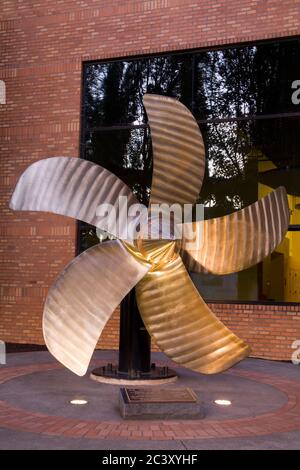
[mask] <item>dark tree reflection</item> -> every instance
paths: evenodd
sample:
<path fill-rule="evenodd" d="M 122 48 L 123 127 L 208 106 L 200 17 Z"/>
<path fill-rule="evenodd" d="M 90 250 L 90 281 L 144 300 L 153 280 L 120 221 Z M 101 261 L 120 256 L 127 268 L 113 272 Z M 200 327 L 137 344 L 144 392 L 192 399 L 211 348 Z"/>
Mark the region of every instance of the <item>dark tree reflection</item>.
<path fill-rule="evenodd" d="M 83 104 L 83 156 L 111 170 L 132 188 L 140 201 L 147 203 L 150 193 L 152 169 L 152 152 L 146 115 L 142 102 L 144 93 L 156 93 L 178 98 L 190 109 L 198 120 L 206 145 L 207 165 L 204 183 L 199 200 L 206 204 L 206 217 L 219 216 L 246 206 L 258 199 L 259 161 L 269 161 L 279 168 L 297 168 L 299 164 L 298 150 L 299 146 L 299 119 L 290 119 L 289 114 L 279 120 L 280 113 L 291 113 L 300 112 L 300 105 L 294 105 L 291 100 L 291 83 L 300 78 L 299 55 L 300 49 L 299 40 L 285 41 L 226 48 L 220 50 L 195 52 L 191 53 L 87 64 L 84 71 L 85 89 Z"/>
<path fill-rule="evenodd" d="M 293 81 L 300 80 L 300 67 L 299 62 L 300 42 L 296 39 L 230 47 L 217 50 L 191 52 L 85 64 L 84 70 L 84 94 L 83 98 L 81 156 L 109 169 L 131 187 L 140 202 L 147 204 L 149 200 L 152 175 L 152 148 L 146 113 L 143 107 L 143 94 L 154 93 L 177 98 L 189 108 L 198 121 L 206 147 L 206 171 L 202 189 L 197 201 L 205 204 L 205 218 L 221 216 L 243 208 L 257 200 L 262 182 L 270 188 L 283 184 L 289 193 L 300 197 L 299 177 L 300 173 L 299 151 L 300 145 L 300 105 L 291 101 Z M 283 278 L 284 268 L 277 261 L 284 258 L 284 266 L 288 265 L 292 253 L 286 250 L 285 255 L 278 253 L 273 265 L 271 258 L 262 265 L 231 276 L 194 276 L 195 282 L 200 284 L 206 298 L 222 300 L 227 299 L 255 300 L 260 299 L 286 300 L 283 285 L 288 284 L 291 293 L 296 291 L 288 277 L 294 275 L 292 270 L 280 284 L 276 280 Z M 93 227 L 80 223 L 79 228 L 79 252 L 99 241 Z M 294 238 L 293 251 L 297 251 Z"/>

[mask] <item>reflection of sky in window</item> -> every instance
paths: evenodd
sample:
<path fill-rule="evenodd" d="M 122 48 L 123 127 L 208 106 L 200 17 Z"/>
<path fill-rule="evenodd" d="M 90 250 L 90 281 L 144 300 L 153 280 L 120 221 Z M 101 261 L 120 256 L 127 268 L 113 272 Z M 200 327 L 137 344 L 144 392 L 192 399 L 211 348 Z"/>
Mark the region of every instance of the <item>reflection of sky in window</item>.
<path fill-rule="evenodd" d="M 207 114 L 207 119 L 215 117 L 220 119 L 237 116 L 238 112 L 244 115 L 250 114 L 250 107 L 248 102 L 240 96 L 239 97 L 238 101 L 235 101 L 235 94 L 228 84 L 229 80 L 227 74 L 221 72 L 221 68 L 223 68 L 227 71 L 228 65 L 226 65 L 227 59 L 224 51 L 213 51 L 209 52 L 206 52 L 206 60 L 209 59 L 210 67 L 205 62 L 201 62 L 201 55 L 199 55 L 199 60 L 198 67 L 199 77 L 203 87 L 207 108 L 209 111 Z M 253 60 L 257 51 L 257 47 L 248 48 L 250 64 Z M 227 110 L 222 112 L 220 105 L 224 100 L 227 104 Z M 250 85 L 246 78 L 246 82 L 240 83 L 240 87 Z M 228 99 L 228 95 L 232 94 L 232 100 Z M 245 80 L 245 75 L 242 79 Z M 224 98 L 226 94 L 226 101 Z"/>
<path fill-rule="evenodd" d="M 140 170 L 144 170 L 144 158 L 145 160 L 143 141 L 145 137 L 144 134 L 144 129 L 132 129 L 129 140 L 126 146 L 126 150 L 125 154 L 123 158 L 123 167 L 128 169 L 132 168 Z"/>
<path fill-rule="evenodd" d="M 237 123 L 230 123 L 214 124 L 207 124 L 208 131 L 209 145 L 206 151 L 208 162 L 208 169 L 210 177 L 229 179 L 239 174 L 243 174 L 244 172 L 246 160 L 246 155 L 241 151 L 237 127 Z"/>
<path fill-rule="evenodd" d="M 108 72 L 109 68 L 109 64 L 99 64 L 90 66 L 94 68 L 94 78 L 88 85 L 88 92 L 92 98 L 94 102 L 101 102 L 104 98 L 104 81 L 107 77 Z M 136 119 L 131 123 L 134 125 L 138 125 L 143 124 L 143 107 L 142 103 L 138 100 L 136 104 L 137 106 L 136 113 Z M 122 62 L 123 69 L 122 72 L 122 78 L 119 84 L 119 92 L 121 92 L 125 76 L 128 69 L 131 63 L 127 62 Z M 147 82 L 144 76 L 142 79 L 142 93 L 145 93 L 147 88 Z"/>
<path fill-rule="evenodd" d="M 176 95 L 181 83 L 180 78 L 180 74 L 184 63 L 180 60 L 171 62 L 169 57 L 157 57 L 149 59 L 130 61 L 119 63 L 122 71 L 122 75 L 119 81 L 119 94 L 123 93 L 125 89 L 130 89 L 130 93 L 128 103 L 128 111 L 134 109 L 134 116 L 130 116 L 128 124 L 135 125 L 140 125 L 145 123 L 145 114 L 143 104 L 143 96 L 146 92 L 155 93 L 160 93 L 165 95 L 172 94 Z M 87 88 L 88 93 L 95 105 L 101 103 L 105 97 L 104 95 L 106 86 L 105 81 L 107 79 L 112 63 L 106 64 L 93 64 L 89 66 L 91 79 L 88 83 Z"/>
<path fill-rule="evenodd" d="M 95 76 L 93 81 L 88 84 L 88 91 L 94 101 L 103 99 L 103 80 L 105 79 L 107 72 L 107 65 L 91 65 L 91 66 L 94 70 L 94 72 Z"/>

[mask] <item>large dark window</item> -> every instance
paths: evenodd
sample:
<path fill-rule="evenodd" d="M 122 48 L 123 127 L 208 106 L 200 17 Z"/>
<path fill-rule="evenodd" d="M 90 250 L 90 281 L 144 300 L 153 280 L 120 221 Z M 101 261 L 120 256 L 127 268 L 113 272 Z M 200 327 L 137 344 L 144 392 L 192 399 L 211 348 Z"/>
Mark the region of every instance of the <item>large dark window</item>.
<path fill-rule="evenodd" d="M 205 218 L 218 217 L 243 208 L 269 193 L 273 189 L 281 185 L 287 188 L 291 213 L 291 229 L 277 250 L 261 264 L 243 272 L 227 276 L 218 276 L 190 274 L 206 299 L 216 300 L 300 302 L 300 181 L 300 94 L 297 90 L 300 85 L 300 40 L 294 39 L 224 48 L 219 50 L 203 50 L 183 53 L 101 62 L 88 63 L 84 65 L 81 156 L 108 168 L 130 186 L 141 202 L 146 203 L 150 195 L 152 168 L 152 151 L 146 117 L 142 102 L 143 94 L 147 92 L 177 97 L 192 111 L 200 126 L 206 144 L 206 175 L 198 202 L 205 203 Z M 92 228 L 80 223 L 79 236 L 79 249 L 83 250 L 97 241 Z"/>

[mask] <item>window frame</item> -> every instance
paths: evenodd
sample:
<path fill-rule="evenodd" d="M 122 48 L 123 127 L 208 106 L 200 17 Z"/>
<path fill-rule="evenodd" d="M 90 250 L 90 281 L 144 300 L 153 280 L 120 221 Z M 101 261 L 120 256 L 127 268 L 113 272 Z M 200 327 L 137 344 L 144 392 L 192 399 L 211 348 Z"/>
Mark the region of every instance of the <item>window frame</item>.
<path fill-rule="evenodd" d="M 116 131 L 126 129 L 148 128 L 148 124 L 119 124 L 111 126 L 99 126 L 88 128 L 86 125 L 85 104 L 86 100 L 86 84 L 85 80 L 86 68 L 92 64 L 109 63 L 124 61 L 140 60 L 157 57 L 165 57 L 169 55 L 176 56 L 181 56 L 188 55 L 192 56 L 193 65 L 192 70 L 192 81 L 191 86 L 193 87 L 195 68 L 195 54 L 200 53 L 225 50 L 231 48 L 243 48 L 249 46 L 255 46 L 288 42 L 295 40 L 300 41 L 300 35 L 281 38 L 252 41 L 240 43 L 236 42 L 229 43 L 207 47 L 186 49 L 180 49 L 172 51 L 165 51 L 156 53 L 122 56 L 100 59 L 82 61 L 81 80 L 80 119 L 79 148 L 79 157 L 85 159 L 85 138 L 86 132 L 109 131 Z M 196 119 L 198 124 L 215 124 L 229 122 L 234 122 L 256 120 L 268 120 L 284 118 L 300 118 L 300 111 L 294 112 L 284 112 L 268 114 L 251 114 L 238 117 L 234 117 L 205 119 Z M 261 305 L 272 306 L 295 306 L 299 307 L 300 302 L 257 300 L 224 300 L 220 299 L 216 300 L 207 299 L 206 301 L 211 304 Z M 80 235 L 83 226 L 81 222 L 77 220 L 76 241 L 76 253 L 80 254 Z M 300 232 L 300 224 L 289 225 L 288 231 Z M 194 101 L 192 99 L 192 109 L 194 105 Z M 195 93 L 192 92 L 192 98 Z"/>

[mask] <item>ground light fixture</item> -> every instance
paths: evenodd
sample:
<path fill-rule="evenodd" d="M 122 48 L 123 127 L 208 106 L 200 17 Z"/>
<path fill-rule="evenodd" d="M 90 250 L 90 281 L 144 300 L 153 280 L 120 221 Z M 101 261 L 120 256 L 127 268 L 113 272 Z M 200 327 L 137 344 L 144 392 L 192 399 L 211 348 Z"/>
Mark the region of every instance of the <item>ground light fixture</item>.
<path fill-rule="evenodd" d="M 86 405 L 88 404 L 88 400 L 87 400 L 83 398 L 75 398 L 70 400 L 70 404 L 75 405 Z"/>
<path fill-rule="evenodd" d="M 214 403 L 220 406 L 229 406 L 233 403 L 230 400 L 226 399 L 218 399 L 214 400 Z"/>

